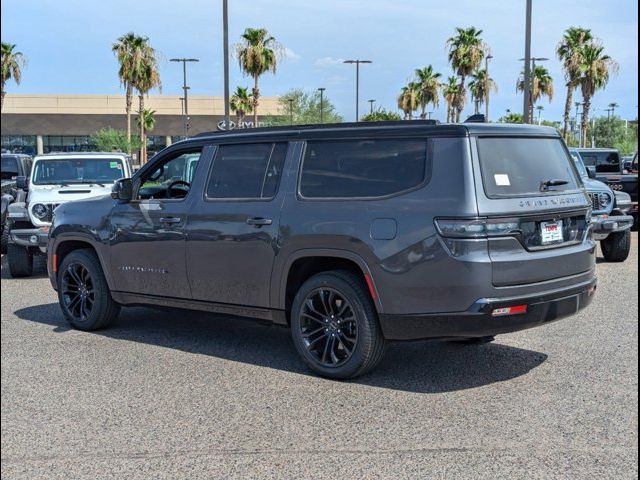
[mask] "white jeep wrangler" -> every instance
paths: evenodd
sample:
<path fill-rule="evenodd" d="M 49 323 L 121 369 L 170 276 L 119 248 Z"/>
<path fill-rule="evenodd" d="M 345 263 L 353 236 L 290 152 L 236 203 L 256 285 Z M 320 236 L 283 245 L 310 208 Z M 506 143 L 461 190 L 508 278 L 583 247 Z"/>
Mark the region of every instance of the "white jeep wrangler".
<path fill-rule="evenodd" d="M 46 253 L 48 234 L 54 210 L 59 204 L 75 200 L 110 195 L 113 184 L 118 179 L 131 177 L 132 173 L 127 155 L 120 153 L 105 153 L 84 152 L 80 153 L 64 153 L 48 154 L 35 157 L 29 178 L 19 176 L 16 181 L 16 187 L 26 192 L 25 201 L 16 201 L 9 206 L 7 217 L 10 223 L 7 251 L 10 274 L 14 277 L 26 277 L 33 273 L 33 256 Z"/>

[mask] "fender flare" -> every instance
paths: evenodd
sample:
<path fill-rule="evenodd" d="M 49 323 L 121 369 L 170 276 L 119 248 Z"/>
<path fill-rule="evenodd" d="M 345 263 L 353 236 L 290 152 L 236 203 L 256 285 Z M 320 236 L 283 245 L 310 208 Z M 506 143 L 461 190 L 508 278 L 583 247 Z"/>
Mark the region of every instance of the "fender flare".
<path fill-rule="evenodd" d="M 108 260 L 105 256 L 104 245 L 89 234 L 75 232 L 63 233 L 65 232 L 57 234 L 53 239 L 50 240 L 49 248 L 47 250 L 47 260 L 49 267 L 49 271 L 52 272 L 53 255 L 56 254 L 61 244 L 70 241 L 74 241 L 86 243 L 89 246 L 95 251 L 101 266 L 104 275 L 110 290 L 113 290 L 113 285 L 111 273 L 109 268 L 107 268 L 109 264 Z"/>

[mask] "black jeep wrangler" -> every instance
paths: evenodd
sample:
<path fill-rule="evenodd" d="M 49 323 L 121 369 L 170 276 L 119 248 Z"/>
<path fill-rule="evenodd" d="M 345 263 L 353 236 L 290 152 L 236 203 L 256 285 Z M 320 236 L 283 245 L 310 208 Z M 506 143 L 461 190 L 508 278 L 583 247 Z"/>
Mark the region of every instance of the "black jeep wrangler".
<path fill-rule="evenodd" d="M 47 253 L 50 281 L 58 293 L 61 310 L 72 325 L 85 331 L 103 328 L 115 319 L 122 305 L 149 305 L 178 307 L 261 319 L 289 327 L 298 353 L 315 372 L 331 378 L 351 378 L 365 373 L 379 362 L 389 341 L 419 339 L 487 341 L 497 335 L 541 325 L 573 314 L 590 304 L 595 290 L 595 245 L 589 230 L 591 204 L 564 143 L 554 129 L 533 126 L 474 124 L 441 125 L 428 121 L 254 129 L 202 135 L 167 147 L 132 177 L 116 183 L 111 197 L 66 203 L 55 210 Z"/>

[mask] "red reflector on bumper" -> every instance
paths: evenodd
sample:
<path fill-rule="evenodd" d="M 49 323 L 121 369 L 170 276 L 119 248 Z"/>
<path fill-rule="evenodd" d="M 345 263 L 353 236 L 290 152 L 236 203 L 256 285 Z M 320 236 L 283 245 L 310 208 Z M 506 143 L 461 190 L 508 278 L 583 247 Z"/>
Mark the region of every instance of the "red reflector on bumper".
<path fill-rule="evenodd" d="M 502 316 L 511 315 L 522 314 L 527 312 L 527 304 L 509 307 L 494 309 L 491 316 Z"/>

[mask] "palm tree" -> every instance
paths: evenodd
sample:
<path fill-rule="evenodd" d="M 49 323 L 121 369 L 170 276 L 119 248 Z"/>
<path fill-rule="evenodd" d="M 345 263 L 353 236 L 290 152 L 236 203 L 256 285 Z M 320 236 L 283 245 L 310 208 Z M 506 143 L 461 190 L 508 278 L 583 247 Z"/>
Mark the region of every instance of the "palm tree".
<path fill-rule="evenodd" d="M 254 78 L 254 86 L 252 92 L 253 114 L 253 119 L 254 127 L 258 127 L 258 108 L 260 95 L 259 86 L 259 80 L 260 76 L 269 71 L 275 73 L 278 61 L 278 52 L 280 47 L 277 44 L 274 37 L 270 36 L 267 30 L 263 28 L 255 29 L 251 28 L 247 28 L 242 35 L 242 43 L 236 47 L 240 67 L 245 74 Z"/>
<path fill-rule="evenodd" d="M 138 114 L 139 116 L 138 123 L 140 130 L 140 140 L 142 144 L 140 159 L 140 165 L 146 163 L 146 141 L 144 116 L 145 112 L 144 103 L 144 99 L 150 90 L 156 88 L 161 89 L 161 83 L 156 52 L 149 43 L 148 38 L 145 37 L 144 45 L 140 62 L 140 67 L 135 72 L 133 77 L 132 86 L 138 92 L 139 106 Z"/>
<path fill-rule="evenodd" d="M 454 71 L 458 75 L 460 80 L 459 85 L 460 89 L 455 106 L 455 121 L 460 121 L 460 117 L 466 101 L 465 80 L 471 73 L 479 68 L 484 58 L 488 52 L 488 47 L 484 43 L 480 37 L 482 31 L 473 27 L 467 28 L 456 28 L 457 34 L 447 40 L 446 44 L 449 50 L 448 58 Z"/>
<path fill-rule="evenodd" d="M 5 86 L 7 81 L 13 79 L 18 84 L 20 84 L 22 75 L 22 69 L 26 64 L 26 59 L 22 53 L 18 51 L 15 51 L 16 45 L 3 42 L 1 42 L 1 75 L 0 108 L 1 110 L 6 93 Z"/>
<path fill-rule="evenodd" d="M 235 91 L 230 100 L 230 107 L 235 112 L 237 117 L 236 128 L 242 128 L 242 124 L 247 113 L 251 113 L 253 109 L 253 102 L 252 95 L 248 92 L 248 88 L 238 86 Z"/>
<path fill-rule="evenodd" d="M 486 69 L 478 69 L 471 74 L 473 79 L 469 84 L 469 88 L 474 104 L 474 113 L 476 114 L 480 113 L 480 105 L 485 103 L 487 101 L 490 92 L 497 92 L 497 87 L 495 81 L 490 77 L 489 77 Z"/>
<path fill-rule="evenodd" d="M 618 64 L 610 56 L 605 54 L 603 46 L 595 43 L 586 44 L 581 50 L 580 77 L 580 85 L 583 98 L 582 124 L 583 146 L 586 142 L 587 137 L 587 131 L 589 124 L 589 114 L 592 98 L 597 90 L 605 88 L 609 80 L 610 75 L 618 71 Z"/>
<path fill-rule="evenodd" d="M 118 75 L 120 80 L 121 85 L 125 88 L 126 129 L 128 142 L 131 142 L 131 114 L 132 108 L 134 83 L 137 73 L 142 67 L 143 59 L 148 42 L 148 38 L 139 36 L 132 32 L 130 32 L 118 38 L 118 39 L 112 46 L 112 52 L 116 55 L 119 65 Z M 131 153 L 130 146 L 128 153 Z"/>
<path fill-rule="evenodd" d="M 550 103 L 553 98 L 554 93 L 553 80 L 548 71 L 544 66 L 536 65 L 532 73 L 532 88 L 531 93 L 532 101 L 529 107 L 529 118 L 533 118 L 533 110 L 536 102 L 545 95 L 548 99 Z M 524 72 L 522 72 L 517 84 L 517 91 L 524 91 Z"/>
<path fill-rule="evenodd" d="M 156 110 L 145 109 L 142 116 L 138 116 L 137 121 L 139 130 L 141 126 L 141 120 L 143 123 L 144 131 L 148 133 L 152 131 L 155 127 L 156 117 L 155 119 Z"/>
<path fill-rule="evenodd" d="M 567 138 L 574 90 L 580 84 L 580 69 L 582 49 L 585 45 L 593 40 L 591 30 L 579 27 L 570 27 L 565 31 L 562 39 L 558 44 L 556 48 L 556 55 L 561 62 L 564 70 L 567 90 L 567 94 L 565 102 L 564 115 L 563 135 L 565 139 Z"/>
<path fill-rule="evenodd" d="M 440 73 L 434 71 L 432 65 L 430 65 L 421 69 L 416 69 L 415 73 L 417 78 L 417 82 L 419 86 L 419 97 L 418 99 L 421 111 L 420 119 L 425 119 L 427 116 L 426 109 L 429 104 L 432 104 L 434 108 L 437 108 L 439 104 L 439 92 L 441 85 L 440 79 L 441 75 Z"/>
<path fill-rule="evenodd" d="M 416 82 L 410 82 L 408 85 L 402 88 L 397 100 L 398 108 L 403 111 L 405 120 L 411 120 L 413 112 L 419 108 L 420 85 Z"/>
<path fill-rule="evenodd" d="M 447 83 L 443 84 L 443 96 L 447 104 L 447 122 L 455 122 L 455 108 L 458 103 L 458 99 L 460 91 L 460 86 L 456 77 L 452 76 L 447 78 Z"/>

